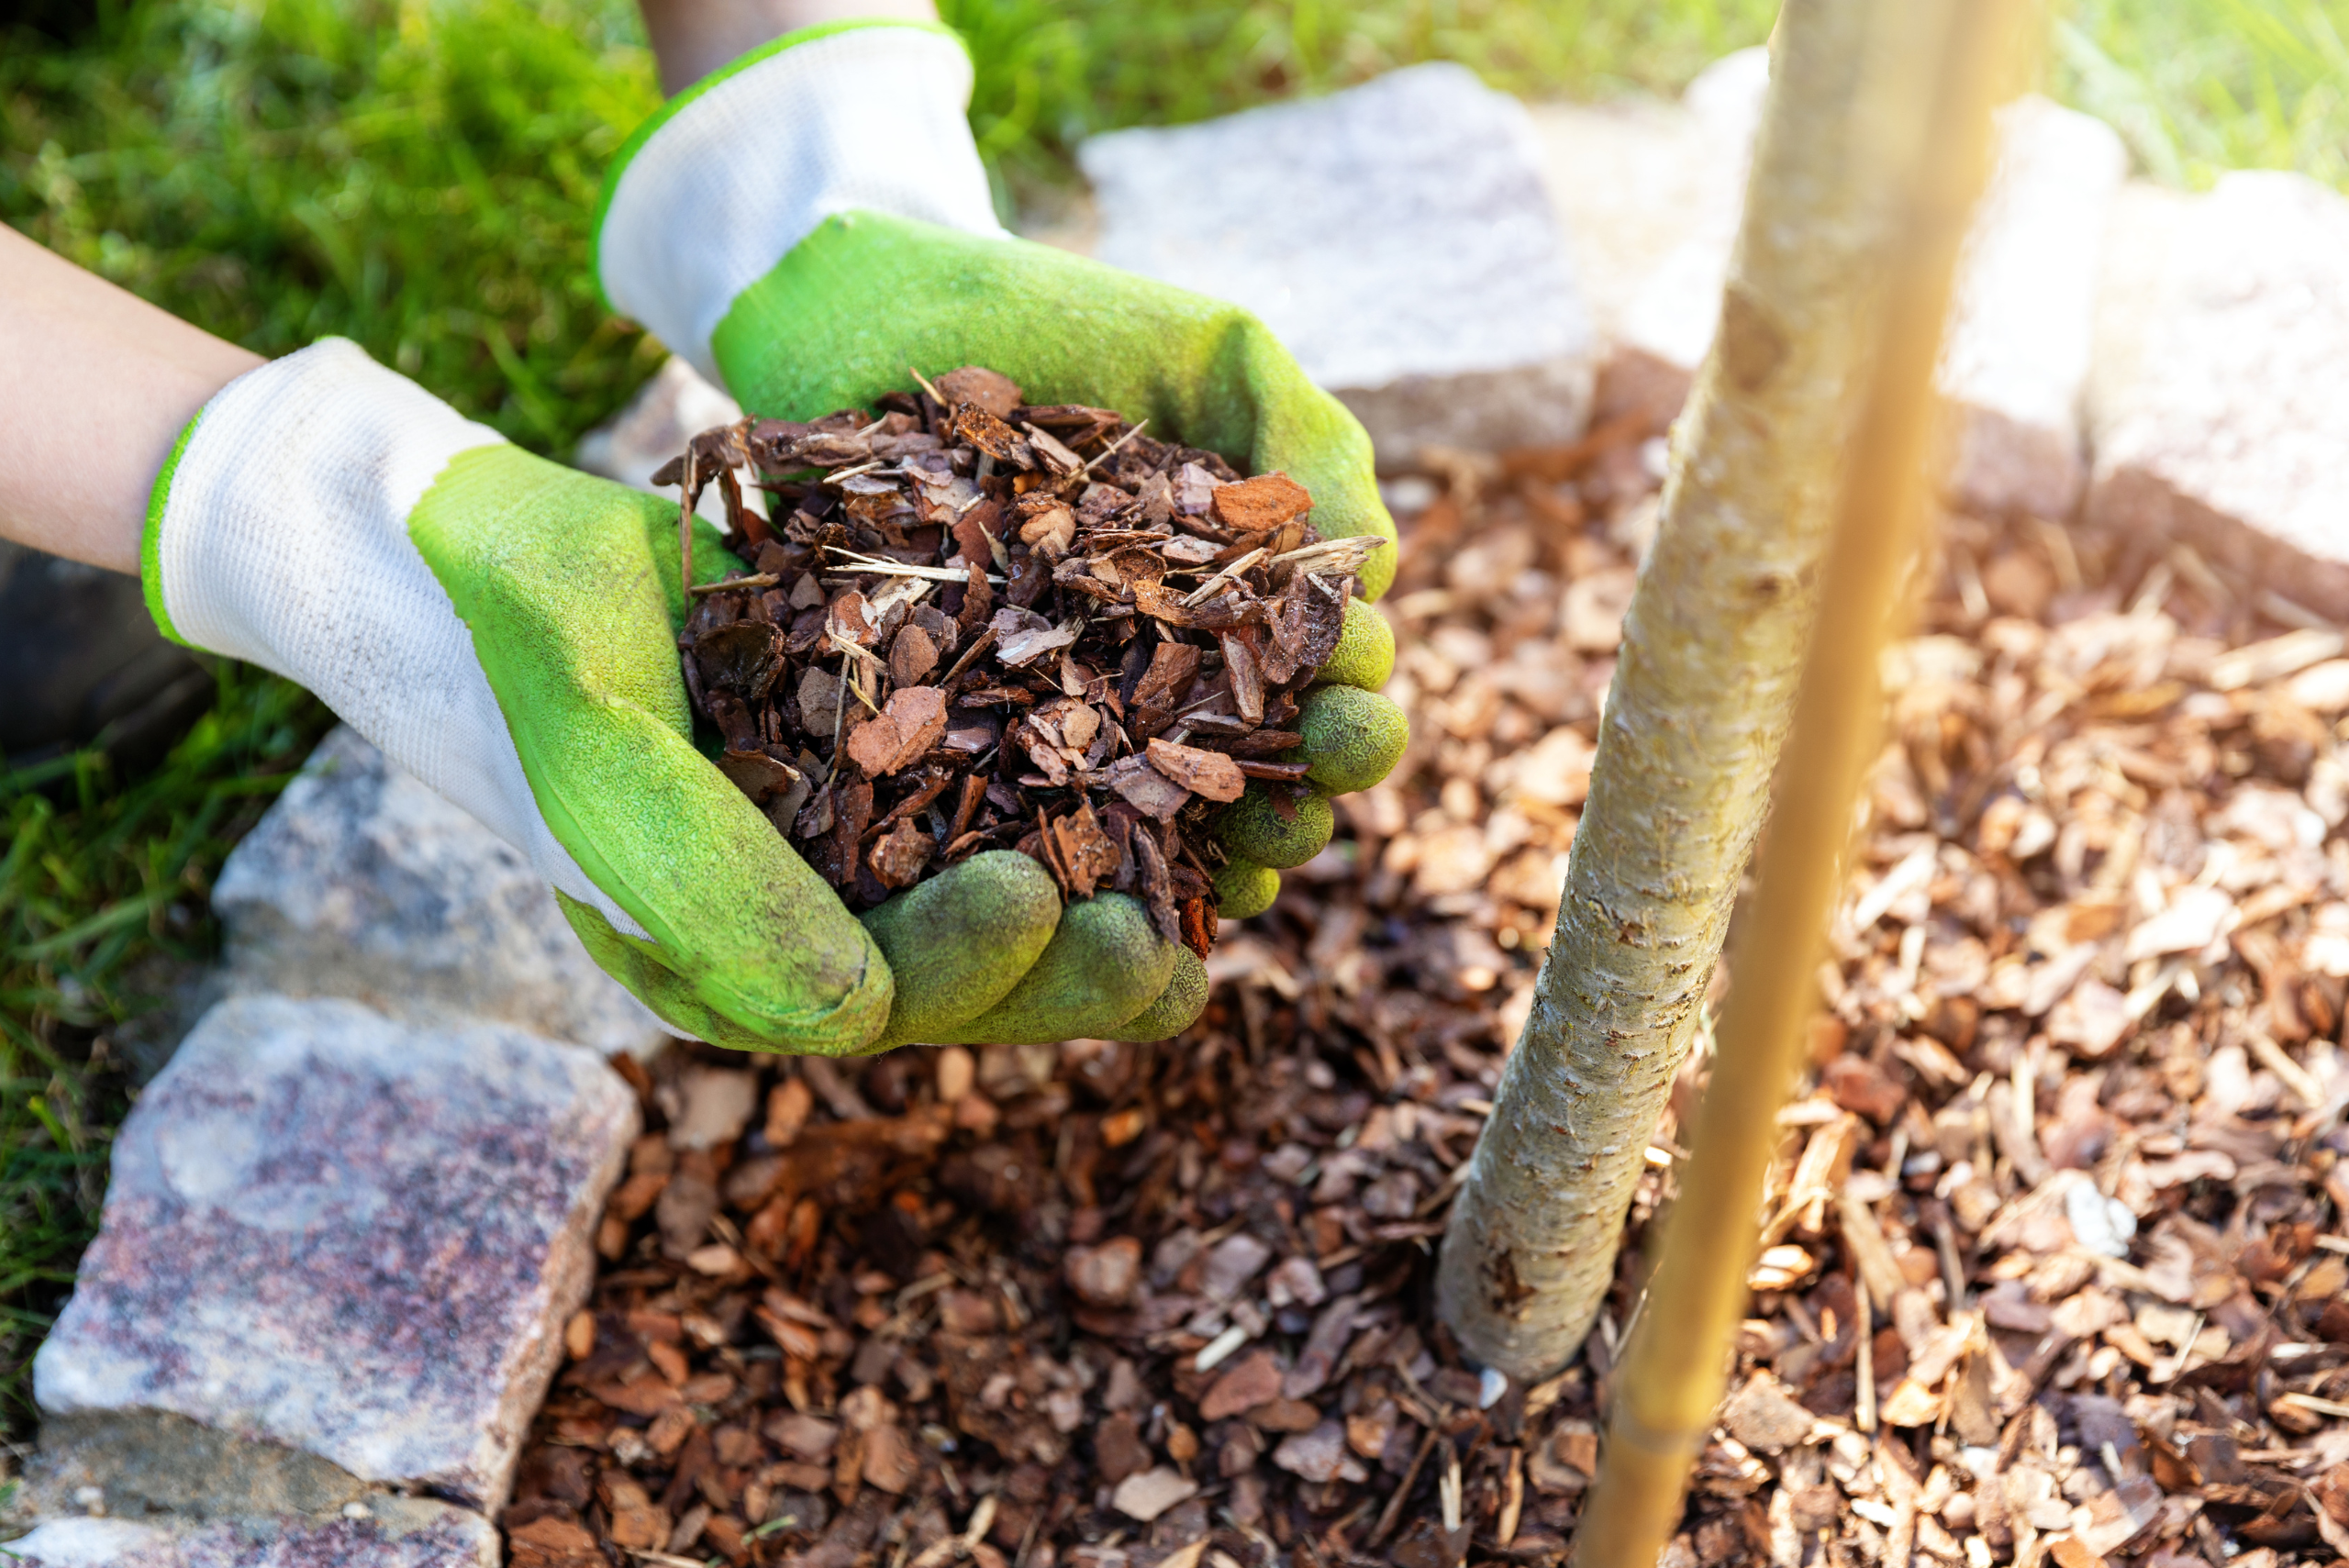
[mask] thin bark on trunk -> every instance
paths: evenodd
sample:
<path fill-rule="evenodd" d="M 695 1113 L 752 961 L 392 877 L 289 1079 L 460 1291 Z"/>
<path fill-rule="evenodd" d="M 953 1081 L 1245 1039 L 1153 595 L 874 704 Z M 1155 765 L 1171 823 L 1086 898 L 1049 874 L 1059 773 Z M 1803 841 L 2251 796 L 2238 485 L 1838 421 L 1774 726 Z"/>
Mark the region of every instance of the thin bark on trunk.
<path fill-rule="evenodd" d="M 1920 77 L 1870 130 L 1892 163 L 1884 172 L 1901 216 L 1870 355 L 1870 388 L 1842 488 L 1820 609 L 1784 764 L 1776 781 L 1773 825 L 1736 959 L 1741 977 L 1720 1023 L 1717 1057 L 1695 1129 L 1694 1153 L 1664 1225 L 1661 1256 L 1618 1373 L 1601 1466 L 1574 1545 L 1576 1568 L 1642 1568 L 1654 1563 L 1680 1519 L 1687 1475 L 1722 1393 L 1735 1325 L 1743 1313 L 1765 1173 L 1780 1135 L 1776 1115 L 1797 1075 L 1807 1018 L 1817 1006 L 1816 971 L 1861 779 L 1882 727 L 1876 662 L 1927 503 L 1926 455 L 1935 408 L 1932 381 L 1959 248 L 1987 166 L 1992 95 L 2014 61 L 2017 24 L 2031 0 L 1827 0 L 1875 17 L 1897 52 L 1892 75 Z"/>
<path fill-rule="evenodd" d="M 1580 1346 L 1611 1283 L 1622 1224 L 1672 1081 L 1693 1038 L 1790 718 L 1876 314 L 1886 228 L 1882 182 L 1870 176 L 1887 150 L 1860 144 L 1854 110 L 1872 70 L 1867 6 L 1844 0 L 1787 0 L 1717 339 L 1675 433 L 1662 526 L 1631 605 L 1555 929 L 1522 1038 L 1506 1063 L 1492 1112 L 1452 1210 L 1438 1282 L 1438 1308 L 1473 1359 L 1525 1381 L 1556 1373 Z"/>

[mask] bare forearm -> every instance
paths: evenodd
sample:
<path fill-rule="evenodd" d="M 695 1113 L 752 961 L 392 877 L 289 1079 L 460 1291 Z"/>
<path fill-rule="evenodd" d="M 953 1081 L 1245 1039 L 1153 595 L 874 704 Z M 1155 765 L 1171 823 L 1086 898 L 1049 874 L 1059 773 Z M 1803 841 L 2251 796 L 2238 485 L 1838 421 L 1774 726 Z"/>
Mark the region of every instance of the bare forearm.
<path fill-rule="evenodd" d="M 676 93 L 758 46 L 790 31 L 836 21 L 864 18 L 935 21 L 938 16 L 932 0 L 639 0 L 665 93 Z"/>
<path fill-rule="evenodd" d="M 181 430 L 219 387 L 262 362 L 259 357 L 173 317 L 0 225 L 0 538 L 116 571 L 135 573 L 150 490 Z"/>

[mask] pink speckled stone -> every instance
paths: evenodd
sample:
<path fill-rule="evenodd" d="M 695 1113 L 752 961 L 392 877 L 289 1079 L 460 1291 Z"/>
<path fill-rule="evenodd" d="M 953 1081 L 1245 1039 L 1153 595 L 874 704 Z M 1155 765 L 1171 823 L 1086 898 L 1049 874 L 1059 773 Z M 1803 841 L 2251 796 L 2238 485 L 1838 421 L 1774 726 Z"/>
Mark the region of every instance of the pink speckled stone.
<path fill-rule="evenodd" d="M 595 1053 L 500 1025 L 420 1027 L 395 1022 L 354 1002 L 256 995 L 226 1000 L 206 1015 L 139 1100 L 117 1140 L 102 1230 L 83 1259 L 74 1294 L 35 1362 L 37 1399 L 50 1413 L 161 1408 L 233 1434 L 315 1452 L 368 1481 L 412 1484 L 493 1514 L 507 1496 L 520 1441 L 561 1357 L 561 1328 L 591 1283 L 593 1224 L 640 1123 L 632 1093 Z"/>
<path fill-rule="evenodd" d="M 217 1520 L 170 1529 L 109 1518 L 51 1520 L 6 1547 L 28 1568 L 495 1568 L 500 1558 L 496 1530 L 485 1519 L 459 1508 L 422 1500 L 385 1498 L 369 1518 L 312 1518 L 301 1516 Z"/>
<path fill-rule="evenodd" d="M 2088 400 L 2097 462 L 2086 513 L 2105 528 L 2179 537 L 2204 555 L 2332 619 L 2349 617 L 2349 198 L 2301 174 L 2238 171 L 2198 196 L 2132 185 L 2118 211 L 2099 314 L 2098 353 Z"/>

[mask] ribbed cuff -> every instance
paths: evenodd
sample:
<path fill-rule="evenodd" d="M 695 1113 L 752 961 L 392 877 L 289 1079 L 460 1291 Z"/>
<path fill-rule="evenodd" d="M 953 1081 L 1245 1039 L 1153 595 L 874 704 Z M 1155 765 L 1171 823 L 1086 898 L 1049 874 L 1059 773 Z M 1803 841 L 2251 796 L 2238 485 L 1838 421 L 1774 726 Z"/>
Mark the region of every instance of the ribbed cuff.
<path fill-rule="evenodd" d="M 828 216 L 861 208 L 1001 236 L 985 173 L 965 120 L 974 72 L 959 39 L 943 28 L 907 23 L 877 23 L 788 34 L 678 95 L 630 139 L 607 183 L 596 233 L 596 279 L 610 305 L 639 321 L 713 382 L 721 379 L 710 350 L 710 336 L 735 299 Z"/>

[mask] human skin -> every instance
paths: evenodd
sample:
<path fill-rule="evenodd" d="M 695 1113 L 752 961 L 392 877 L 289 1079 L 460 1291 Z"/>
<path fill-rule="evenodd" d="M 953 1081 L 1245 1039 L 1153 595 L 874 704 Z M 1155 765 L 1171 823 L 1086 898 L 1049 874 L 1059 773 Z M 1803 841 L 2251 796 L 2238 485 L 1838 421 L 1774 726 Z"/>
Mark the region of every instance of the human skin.
<path fill-rule="evenodd" d="M 136 573 L 150 489 L 182 429 L 221 386 L 262 362 L 260 357 L 177 318 L 0 225 L 0 539 L 124 573 Z M 644 0 L 641 7 L 664 91 L 675 92 L 759 45 L 797 28 L 857 18 L 936 21 L 932 0 Z"/>
<path fill-rule="evenodd" d="M 218 388 L 263 361 L 260 357 L 178 319 L 0 224 L 0 537 L 65 558 L 135 574 L 150 487 L 182 429 Z"/>
<path fill-rule="evenodd" d="M 673 95 L 756 47 L 788 32 L 842 20 L 880 19 L 935 22 L 938 15 L 931 0 L 640 0 L 640 9 L 656 59 L 662 90 Z"/>

